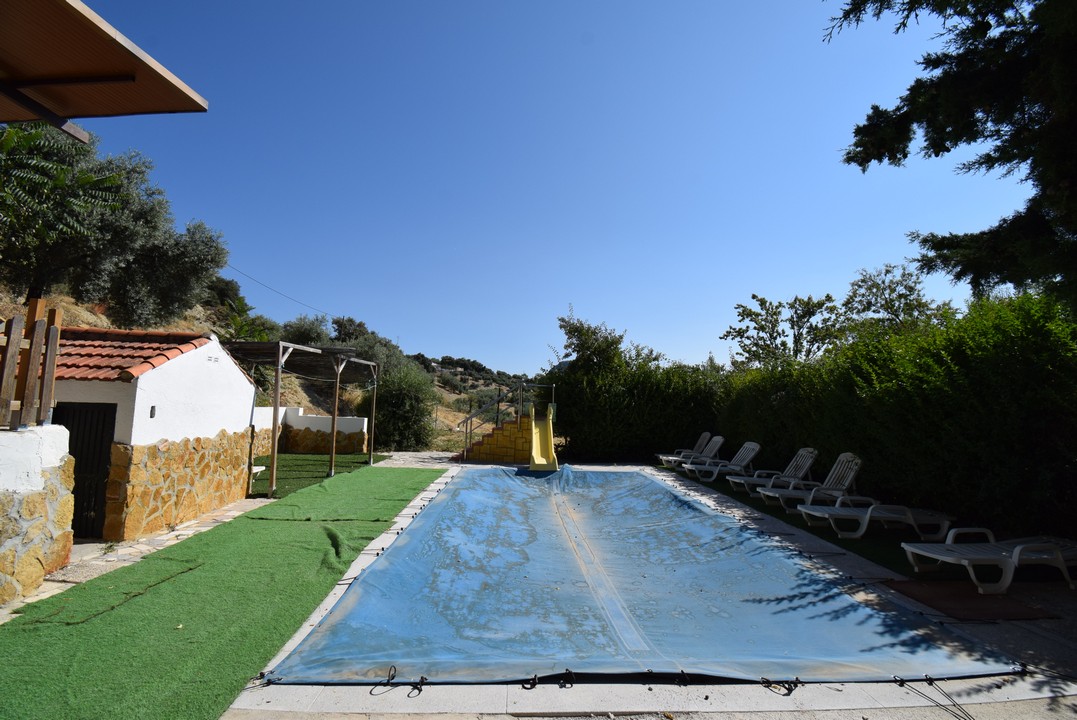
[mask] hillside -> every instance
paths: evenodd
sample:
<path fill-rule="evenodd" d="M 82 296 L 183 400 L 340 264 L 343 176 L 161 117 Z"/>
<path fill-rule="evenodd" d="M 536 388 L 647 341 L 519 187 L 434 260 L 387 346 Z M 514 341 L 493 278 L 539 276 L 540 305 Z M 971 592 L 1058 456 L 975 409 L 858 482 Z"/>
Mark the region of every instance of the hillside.
<path fill-rule="evenodd" d="M 434 416 L 438 437 L 436 444 L 437 449 L 459 449 L 463 442 L 454 430 L 467 416 L 469 401 L 477 409 L 494 397 L 500 389 L 503 393 L 527 378 L 492 370 L 473 360 L 445 356 L 436 361 L 419 354 L 412 357 L 434 376 L 440 400 Z M 286 374 L 282 381 L 282 405 L 304 408 L 307 413 L 326 415 L 332 413 L 332 383 L 303 380 Z M 92 306 L 81 304 L 64 295 L 53 295 L 46 299 L 46 309 L 62 309 L 63 324 L 70 326 L 112 328 L 110 321 Z M 188 332 L 214 332 L 212 313 L 197 305 L 174 322 L 152 329 Z M 0 318 L 5 319 L 17 315 L 24 315 L 26 310 L 21 298 L 0 287 Z M 349 414 L 359 399 L 359 391 L 346 389 L 340 401 L 340 413 Z M 267 396 L 260 394 L 260 404 L 271 402 Z"/>

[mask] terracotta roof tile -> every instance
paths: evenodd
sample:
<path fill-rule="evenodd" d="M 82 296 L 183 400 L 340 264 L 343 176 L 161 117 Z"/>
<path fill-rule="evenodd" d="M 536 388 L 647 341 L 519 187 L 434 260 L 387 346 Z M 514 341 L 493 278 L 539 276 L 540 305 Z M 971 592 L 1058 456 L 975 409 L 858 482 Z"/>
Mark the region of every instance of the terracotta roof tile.
<path fill-rule="evenodd" d="M 210 342 L 209 335 L 190 333 L 65 327 L 61 329 L 56 372 L 56 380 L 76 380 L 129 381 L 154 368 Z"/>

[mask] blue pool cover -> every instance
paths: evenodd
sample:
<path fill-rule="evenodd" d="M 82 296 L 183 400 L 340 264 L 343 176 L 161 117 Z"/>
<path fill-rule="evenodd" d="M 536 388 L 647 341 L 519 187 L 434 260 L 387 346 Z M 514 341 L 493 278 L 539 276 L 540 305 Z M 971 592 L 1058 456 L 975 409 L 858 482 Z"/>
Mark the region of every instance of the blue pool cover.
<path fill-rule="evenodd" d="M 556 474 L 538 477 L 501 468 L 465 469 L 439 494 L 390 548 L 364 571 L 320 624 L 267 676 L 270 682 L 301 684 L 372 684 L 386 681 L 394 667 L 396 682 L 466 683 L 522 681 L 574 674 L 624 675 L 649 671 L 742 680 L 858 681 L 986 675 L 1010 672 L 1011 665 L 914 628 L 912 618 L 861 604 L 773 540 L 677 492 L 655 478 L 636 472 L 584 472 L 567 466 Z"/>

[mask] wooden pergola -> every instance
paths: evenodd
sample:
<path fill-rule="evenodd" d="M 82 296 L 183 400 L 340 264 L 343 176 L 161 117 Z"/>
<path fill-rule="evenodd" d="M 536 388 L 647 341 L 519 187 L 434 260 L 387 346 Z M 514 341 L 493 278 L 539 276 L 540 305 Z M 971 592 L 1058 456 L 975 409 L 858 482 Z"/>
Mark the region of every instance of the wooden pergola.
<path fill-rule="evenodd" d="M 71 121 L 71 117 L 103 117 L 157 113 L 206 112 L 208 102 L 81 2 L 77 0 L 1 0 L 0 5 L 0 122 L 46 121 L 85 143 L 89 135 Z"/>
<path fill-rule="evenodd" d="M 275 371 L 269 492 L 270 497 L 275 492 L 277 473 L 277 441 L 280 423 L 280 400 L 282 373 L 288 372 L 304 378 L 334 382 L 333 412 L 331 424 L 330 457 L 327 476 L 333 476 L 335 472 L 336 435 L 340 385 L 373 381 L 373 396 L 367 436 L 369 457 L 368 462 L 373 465 L 373 445 L 378 373 L 378 364 L 358 358 L 355 349 L 336 347 L 312 347 L 280 341 L 272 342 L 222 342 L 223 347 L 238 361 L 260 366 L 272 366 Z"/>

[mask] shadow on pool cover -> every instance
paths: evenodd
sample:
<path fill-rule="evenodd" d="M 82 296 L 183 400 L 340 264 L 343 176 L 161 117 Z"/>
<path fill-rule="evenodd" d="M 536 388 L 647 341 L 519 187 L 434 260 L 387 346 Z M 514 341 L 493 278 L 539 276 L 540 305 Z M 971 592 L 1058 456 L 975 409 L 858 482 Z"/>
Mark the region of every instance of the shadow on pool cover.
<path fill-rule="evenodd" d="M 1011 664 L 968 647 L 937 629 L 915 626 L 917 617 L 855 602 L 835 579 L 825 577 L 769 538 L 678 493 L 659 480 L 638 472 L 585 472 L 566 466 L 556 474 L 537 476 L 497 467 L 463 470 L 382 556 L 366 569 L 307 638 L 266 677 L 269 682 L 303 684 L 432 683 L 566 682 L 642 674 L 677 681 L 712 679 L 822 682 L 891 680 L 894 676 L 939 678 L 1009 673 Z"/>

